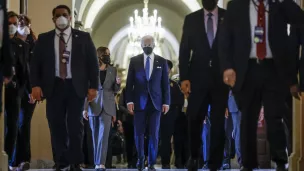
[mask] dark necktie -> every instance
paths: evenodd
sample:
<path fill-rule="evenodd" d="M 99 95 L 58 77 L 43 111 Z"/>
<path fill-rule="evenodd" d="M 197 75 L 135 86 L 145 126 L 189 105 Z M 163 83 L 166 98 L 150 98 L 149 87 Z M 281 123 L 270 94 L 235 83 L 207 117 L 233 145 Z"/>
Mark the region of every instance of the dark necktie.
<path fill-rule="evenodd" d="M 266 33 L 265 16 L 265 6 L 263 0 L 259 0 L 258 11 L 258 18 L 257 16 L 258 22 L 258 27 L 261 27 L 263 30 L 263 38 L 262 36 L 263 41 L 261 43 L 257 43 L 256 51 L 258 59 L 263 60 L 266 56 Z"/>
<path fill-rule="evenodd" d="M 67 75 L 67 65 L 64 61 L 63 63 L 64 58 L 63 56 L 65 49 L 65 45 L 66 47 L 65 43 L 64 36 L 63 38 L 64 33 L 60 33 L 59 42 L 59 65 L 60 63 L 59 67 L 60 65 L 59 71 L 60 69 L 60 78 L 65 79 L 66 79 Z"/>
<path fill-rule="evenodd" d="M 207 33 L 208 41 L 211 48 L 213 43 L 214 38 L 214 34 L 213 21 L 212 17 L 213 15 L 212 13 L 208 13 L 207 16 L 208 16 L 207 23 Z"/>
<path fill-rule="evenodd" d="M 150 78 L 150 58 L 149 55 L 146 59 L 145 71 L 147 80 L 151 79 Z"/>

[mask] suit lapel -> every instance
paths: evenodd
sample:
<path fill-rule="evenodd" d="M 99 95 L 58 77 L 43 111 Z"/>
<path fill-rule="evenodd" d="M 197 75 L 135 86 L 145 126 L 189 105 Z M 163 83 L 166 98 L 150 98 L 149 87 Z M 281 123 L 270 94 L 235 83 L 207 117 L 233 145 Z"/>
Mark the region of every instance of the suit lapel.
<path fill-rule="evenodd" d="M 158 63 L 159 65 L 158 57 L 155 53 L 154 56 L 153 69 L 151 74 L 150 81 L 152 79 L 156 69 L 157 69 Z"/>
<path fill-rule="evenodd" d="M 197 21 L 202 21 L 201 23 L 203 24 L 198 24 L 201 36 L 202 36 L 202 40 L 209 45 L 208 39 L 205 26 L 205 18 L 204 9 L 201 9 L 199 13 L 199 20 Z M 210 46 L 209 47 L 210 49 Z"/>
<path fill-rule="evenodd" d="M 245 44 L 244 47 L 248 47 L 247 51 L 248 50 L 249 51 L 248 55 L 250 55 L 250 50 L 252 45 L 251 41 L 252 42 L 251 28 L 250 17 L 250 1 L 252 0 L 243 0 L 242 2 L 241 0 L 240 7 L 237 9 L 241 11 L 239 13 L 242 18 L 240 22 L 240 23 L 244 23 L 241 25 L 240 26 L 245 28 L 241 29 L 240 30 L 244 31 L 243 35 L 245 36 L 244 39 L 245 40 L 244 43 Z M 241 32 L 240 34 L 242 34 Z"/>
<path fill-rule="evenodd" d="M 145 63 L 144 65 L 145 61 L 144 58 L 144 54 L 141 54 L 140 59 L 139 57 L 140 61 L 139 60 L 140 68 L 143 70 L 141 70 L 144 74 L 144 75 L 146 79 L 145 67 Z"/>
<path fill-rule="evenodd" d="M 103 85 L 105 85 L 102 87 L 106 87 L 105 86 L 109 81 L 112 74 L 112 67 L 110 66 L 108 66 L 106 73 L 106 75 L 105 80 Z"/>
<path fill-rule="evenodd" d="M 214 40 L 212 46 L 213 48 L 214 43 L 215 43 L 218 36 L 219 31 L 221 27 L 220 26 L 220 25 L 224 18 L 223 19 L 224 15 L 224 10 L 223 10 L 220 8 L 218 8 L 218 16 L 217 20 L 218 18 L 217 25 L 217 29 Z"/>
<path fill-rule="evenodd" d="M 55 67 L 56 63 L 55 60 L 56 62 L 55 58 L 58 56 L 56 56 L 55 45 L 55 36 L 57 36 L 55 30 L 54 30 L 50 32 L 48 36 L 49 36 L 49 40 L 48 38 L 49 41 L 50 39 L 49 44 L 46 48 L 50 50 L 48 50 L 50 55 L 51 64 L 53 67 L 54 72 L 53 70 L 54 74 L 55 72 Z"/>
<path fill-rule="evenodd" d="M 76 30 L 72 29 L 72 36 L 71 34 L 72 38 L 71 36 L 72 40 L 72 47 L 71 52 L 72 50 L 71 54 L 71 58 L 70 56 L 71 59 L 73 55 L 74 57 L 78 55 L 74 55 L 77 54 L 77 45 L 76 47 L 78 39 L 79 38 L 77 32 L 76 34 Z M 71 61 L 71 70 L 73 67 L 73 59 L 69 60 Z"/>

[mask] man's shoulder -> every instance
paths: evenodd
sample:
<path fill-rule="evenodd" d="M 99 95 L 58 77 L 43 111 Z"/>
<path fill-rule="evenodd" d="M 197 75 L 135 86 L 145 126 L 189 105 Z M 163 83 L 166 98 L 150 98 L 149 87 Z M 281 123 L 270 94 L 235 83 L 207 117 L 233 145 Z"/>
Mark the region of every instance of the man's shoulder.
<path fill-rule="evenodd" d="M 167 59 L 166 59 L 163 57 L 155 54 L 155 59 L 159 60 L 159 61 L 167 63 Z"/>
<path fill-rule="evenodd" d="M 203 13 L 203 9 L 204 8 L 200 9 L 191 13 L 187 15 L 186 15 L 185 19 L 189 19 L 187 20 L 191 19 L 196 18 L 202 14 Z"/>
<path fill-rule="evenodd" d="M 81 36 L 88 36 L 91 35 L 87 32 L 85 32 L 80 30 L 74 29 L 72 29 L 73 34 Z"/>
<path fill-rule="evenodd" d="M 130 58 L 130 62 L 136 61 L 141 60 L 139 59 L 143 57 L 143 54 L 139 54 L 139 55 L 134 56 Z"/>

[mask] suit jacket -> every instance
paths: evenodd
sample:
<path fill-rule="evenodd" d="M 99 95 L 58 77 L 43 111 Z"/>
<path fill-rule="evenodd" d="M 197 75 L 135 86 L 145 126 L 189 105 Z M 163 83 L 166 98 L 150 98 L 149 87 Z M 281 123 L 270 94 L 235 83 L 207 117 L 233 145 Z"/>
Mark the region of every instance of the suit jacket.
<path fill-rule="evenodd" d="M 232 91 L 229 92 L 228 102 L 228 106 L 229 112 L 238 112 L 239 110 L 237 105 L 233 94 L 232 95 Z"/>
<path fill-rule="evenodd" d="M 91 102 L 88 102 L 86 98 L 85 103 L 85 110 L 87 110 L 89 116 L 99 116 L 103 110 L 107 114 L 112 116 L 116 116 L 116 111 L 115 98 L 114 93 L 117 93 L 120 89 L 120 84 L 116 83 L 117 72 L 115 67 L 109 66 L 108 66 L 105 80 L 102 87 L 100 84 L 98 94 L 96 98 L 96 99 Z"/>
<path fill-rule="evenodd" d="M 237 76 L 235 85 L 233 88 L 234 91 L 240 91 L 246 75 L 251 48 L 252 44 L 251 30 L 249 8 L 250 0 L 234 0 L 229 2 L 225 18 L 220 33 L 219 55 L 221 64 L 222 71 L 231 68 L 235 70 Z M 282 80 L 281 80 L 286 86 L 294 84 L 293 70 L 296 66 L 295 62 L 290 57 L 290 53 L 288 49 L 287 23 L 296 24 L 304 23 L 304 13 L 296 3 L 292 0 L 285 0 L 281 2 L 278 0 L 273 1 L 269 0 L 269 18 L 268 33 L 269 45 L 272 52 L 275 65 L 277 72 Z"/>
<path fill-rule="evenodd" d="M 293 71 L 294 73 L 294 82 L 298 82 L 299 84 L 300 89 L 303 93 L 304 89 L 304 50 L 302 47 L 301 50 L 301 57 L 300 54 L 300 46 L 302 46 L 303 48 L 304 42 L 304 25 L 298 25 L 300 26 L 292 25 L 290 29 L 290 34 L 289 36 L 290 40 L 289 44 L 291 56 L 293 60 L 294 60 L 296 64 L 296 69 L 295 67 Z M 299 73 L 299 82 L 297 77 L 298 76 Z"/>
<path fill-rule="evenodd" d="M 78 30 L 72 29 L 72 41 L 71 64 L 71 68 L 73 85 L 75 89 L 78 96 L 84 98 L 87 94 L 89 88 L 98 89 L 99 75 L 97 56 L 96 50 L 93 43 L 89 33 L 83 32 Z M 55 30 L 53 30 L 46 33 L 40 34 L 36 43 L 34 51 L 34 55 L 30 65 L 31 71 L 30 76 L 32 87 L 41 87 L 45 97 L 49 97 L 52 96 L 53 89 L 56 75 L 55 74 L 55 54 L 54 39 L 56 35 Z"/>
<path fill-rule="evenodd" d="M 146 75 L 144 65 L 144 54 L 139 55 L 131 58 L 129 66 L 127 79 L 126 90 L 126 103 L 134 102 L 134 110 L 144 110 L 146 106 L 149 96 L 150 96 L 155 109 L 161 111 L 163 104 L 170 105 L 170 88 L 169 81 L 167 60 L 157 55 L 154 55 L 154 60 L 153 69 L 149 82 L 146 78 Z"/>
<path fill-rule="evenodd" d="M 184 102 L 184 95 L 181 91 L 179 84 L 177 82 L 170 79 L 170 90 L 171 102 L 171 106 L 176 107 L 176 106 L 181 107 L 183 106 Z"/>
<path fill-rule="evenodd" d="M 13 64 L 15 72 L 15 76 L 13 77 L 13 81 L 16 81 L 17 83 L 18 94 L 21 96 L 23 95 L 24 91 L 30 92 L 31 87 L 27 84 L 29 81 L 29 73 L 28 60 L 30 53 L 30 45 L 22 40 L 16 37 L 13 37 L 11 41 L 13 56 Z"/>
<path fill-rule="evenodd" d="M 222 76 L 220 72 L 218 54 L 218 33 L 221 29 L 220 26 L 224 16 L 225 10 L 221 8 L 218 8 L 218 23 L 216 36 L 215 36 L 212 47 L 210 47 L 207 36 L 206 32 L 205 25 L 204 9 L 199 10 L 190 14 L 185 17 L 179 55 L 179 62 L 180 80 L 190 80 L 192 85 L 196 84 L 198 86 L 208 86 L 205 81 L 214 77 L 217 82 L 222 83 Z M 210 63 L 212 67 L 210 68 Z"/>
<path fill-rule="evenodd" d="M 0 9 L 3 10 L 4 16 L 3 21 L 3 25 L 0 27 L 3 27 L 2 48 L 1 46 L 0 57 L 0 69 L 2 73 L 1 79 L 2 81 L 2 76 L 7 77 L 11 77 L 13 73 L 12 70 L 13 61 L 13 57 L 11 49 L 11 43 L 9 38 L 8 27 L 8 19 L 6 6 L 6 0 L 2 0 L 0 4 Z"/>

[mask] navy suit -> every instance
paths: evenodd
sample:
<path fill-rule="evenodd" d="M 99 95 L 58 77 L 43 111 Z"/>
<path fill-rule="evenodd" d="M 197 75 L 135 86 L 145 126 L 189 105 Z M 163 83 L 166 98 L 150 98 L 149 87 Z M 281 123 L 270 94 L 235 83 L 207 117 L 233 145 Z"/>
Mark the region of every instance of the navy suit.
<path fill-rule="evenodd" d="M 138 165 L 143 165 L 144 157 L 144 135 L 146 126 L 146 122 L 148 119 L 149 131 L 149 160 L 148 158 L 149 165 L 154 165 L 156 161 L 158 149 L 158 145 L 160 120 L 161 113 L 163 104 L 170 105 L 170 89 L 168 73 L 168 67 L 166 59 L 163 58 L 157 55 L 154 55 L 154 61 L 152 66 L 153 70 L 151 74 L 150 79 L 147 79 L 145 71 L 144 59 L 144 55 L 142 54 L 131 58 L 128 73 L 126 88 L 126 102 L 129 103 L 131 102 L 134 103 L 134 125 L 135 141 L 138 154 Z"/>

